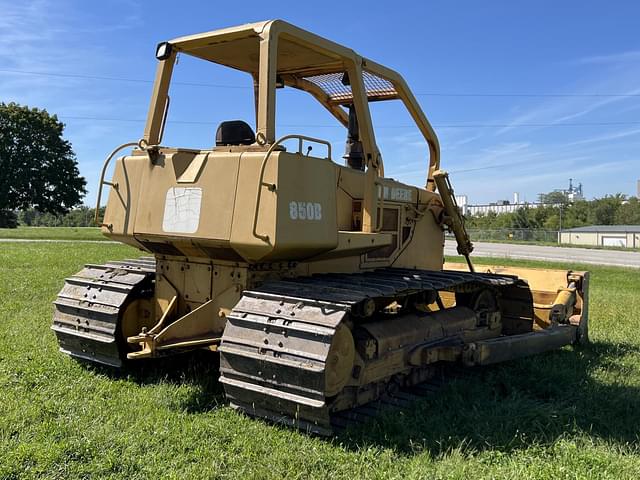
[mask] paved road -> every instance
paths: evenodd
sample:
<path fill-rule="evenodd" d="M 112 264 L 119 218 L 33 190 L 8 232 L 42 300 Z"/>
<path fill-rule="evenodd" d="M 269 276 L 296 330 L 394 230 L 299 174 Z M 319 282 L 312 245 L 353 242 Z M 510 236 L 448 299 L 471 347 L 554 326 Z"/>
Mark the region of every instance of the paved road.
<path fill-rule="evenodd" d="M 474 242 L 474 250 L 473 255 L 481 257 L 487 257 L 506 258 L 568 262 L 640 268 L 640 252 L 581 248 L 514 244 Z M 445 246 L 445 255 L 457 255 L 455 241 L 447 240 Z"/>

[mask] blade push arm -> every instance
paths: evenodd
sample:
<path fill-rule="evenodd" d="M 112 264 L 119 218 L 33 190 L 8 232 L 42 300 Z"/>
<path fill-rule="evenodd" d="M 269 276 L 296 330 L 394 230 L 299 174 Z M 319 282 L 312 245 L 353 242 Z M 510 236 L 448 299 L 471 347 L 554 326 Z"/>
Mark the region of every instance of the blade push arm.
<path fill-rule="evenodd" d="M 457 250 L 459 254 L 464 256 L 471 272 L 475 271 L 470 258 L 470 255 L 473 250 L 473 245 L 466 230 L 463 217 L 458 206 L 447 172 L 442 170 L 436 170 L 433 175 L 436 185 L 439 192 L 445 209 L 446 215 L 444 222 L 454 234 L 457 242 Z"/>

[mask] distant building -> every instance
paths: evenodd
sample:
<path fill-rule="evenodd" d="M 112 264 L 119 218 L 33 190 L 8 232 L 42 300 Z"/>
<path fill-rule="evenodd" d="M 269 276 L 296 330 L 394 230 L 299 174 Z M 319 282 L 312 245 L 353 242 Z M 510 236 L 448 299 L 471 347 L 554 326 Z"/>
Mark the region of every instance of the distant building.
<path fill-rule="evenodd" d="M 528 202 L 520 200 L 520 194 L 514 191 L 513 198 L 513 202 L 503 199 L 493 202 L 485 204 L 469 204 L 467 195 L 456 195 L 456 201 L 463 214 L 468 216 L 485 215 L 492 212 L 496 214 L 511 213 L 521 208 L 536 208 L 546 206 L 553 206 L 558 204 L 550 202 Z"/>
<path fill-rule="evenodd" d="M 468 199 L 467 195 L 455 195 L 456 203 L 457 203 L 459 207 L 463 209 L 468 203 Z"/>
<path fill-rule="evenodd" d="M 539 203 L 553 203 L 554 201 L 558 201 L 558 196 L 562 197 L 563 195 L 567 202 L 573 202 L 581 200 L 584 200 L 583 188 L 582 183 L 579 183 L 577 187 L 573 185 L 573 180 L 571 177 L 569 180 L 569 185 L 568 189 L 554 189 L 552 193 L 545 193 L 539 194 Z"/>
<path fill-rule="evenodd" d="M 579 183 L 577 188 L 573 186 L 573 179 L 569 178 L 569 188 L 565 192 L 567 199 L 571 202 L 579 200 L 584 200 L 583 190 L 582 183 Z"/>
<path fill-rule="evenodd" d="M 485 215 L 491 212 L 498 214 L 514 212 L 520 208 L 536 208 L 545 204 L 524 202 L 520 201 L 520 195 L 516 191 L 513 195 L 513 203 L 505 199 L 500 200 L 486 204 L 476 204 L 472 205 L 468 203 L 468 199 L 466 195 L 461 195 L 456 197 L 458 204 L 462 211 L 463 215 L 468 215 L 472 216 L 477 215 Z"/>
<path fill-rule="evenodd" d="M 564 230 L 560 234 L 560 239 L 561 243 L 567 244 L 597 246 L 612 246 L 628 248 L 640 248 L 640 225 L 598 225 L 581 227 Z"/>
<path fill-rule="evenodd" d="M 491 212 L 498 214 L 505 213 L 511 213 L 521 208 L 537 208 L 541 206 L 547 206 L 551 204 L 531 203 L 526 202 L 515 204 L 507 202 L 503 204 L 498 202 L 487 204 L 467 205 L 464 207 L 460 206 L 464 215 L 485 215 Z"/>

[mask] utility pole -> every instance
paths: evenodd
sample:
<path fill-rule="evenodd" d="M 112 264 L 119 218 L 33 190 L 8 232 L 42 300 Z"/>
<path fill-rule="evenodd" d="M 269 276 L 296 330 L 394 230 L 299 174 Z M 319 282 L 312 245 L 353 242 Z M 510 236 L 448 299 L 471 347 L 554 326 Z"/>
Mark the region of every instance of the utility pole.
<path fill-rule="evenodd" d="M 564 204 L 560 203 L 559 208 L 559 225 L 558 242 L 559 246 L 562 242 L 562 213 L 563 205 Z"/>

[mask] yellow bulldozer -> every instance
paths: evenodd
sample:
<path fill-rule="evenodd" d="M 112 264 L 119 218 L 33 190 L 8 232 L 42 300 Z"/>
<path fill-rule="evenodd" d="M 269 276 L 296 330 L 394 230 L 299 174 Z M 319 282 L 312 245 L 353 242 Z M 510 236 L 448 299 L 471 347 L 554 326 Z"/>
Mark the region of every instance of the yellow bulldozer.
<path fill-rule="evenodd" d="M 374 401 L 393 388 L 418 385 L 431 377 L 440 365 L 455 364 L 465 367 L 491 364 L 587 341 L 588 272 L 474 267 L 469 256 L 473 248 L 446 172 L 441 170 L 438 138 L 401 75 L 340 45 L 277 19 L 178 38 L 157 45 L 157 71 L 143 139 L 120 146 L 106 159 L 99 184 L 98 207 L 104 186 L 110 190 L 103 219 L 97 220 L 106 236 L 149 253 L 149 257 L 91 265 L 67 279 L 55 302 L 53 326 L 61 351 L 77 358 L 112 366 L 203 348 L 220 352 L 220 380 L 231 405 L 249 414 L 320 433 L 330 433 L 334 415 Z M 253 79 L 255 102 L 255 130 L 242 120 L 224 121 L 217 128 L 214 146 L 205 150 L 161 145 L 169 103 L 168 94 L 178 53 L 248 73 Z M 385 176 L 383 158 L 377 146 L 369 108 L 371 102 L 401 102 L 428 144 L 425 187 L 404 184 Z M 330 142 L 302 135 L 276 136 L 276 88 L 290 88 L 308 93 L 346 129 L 345 164 L 335 163 Z M 453 233 L 466 264 L 444 264 L 444 232 Z M 111 181 L 104 179 L 111 160 L 124 148 L 131 152 L 116 159 Z"/>

